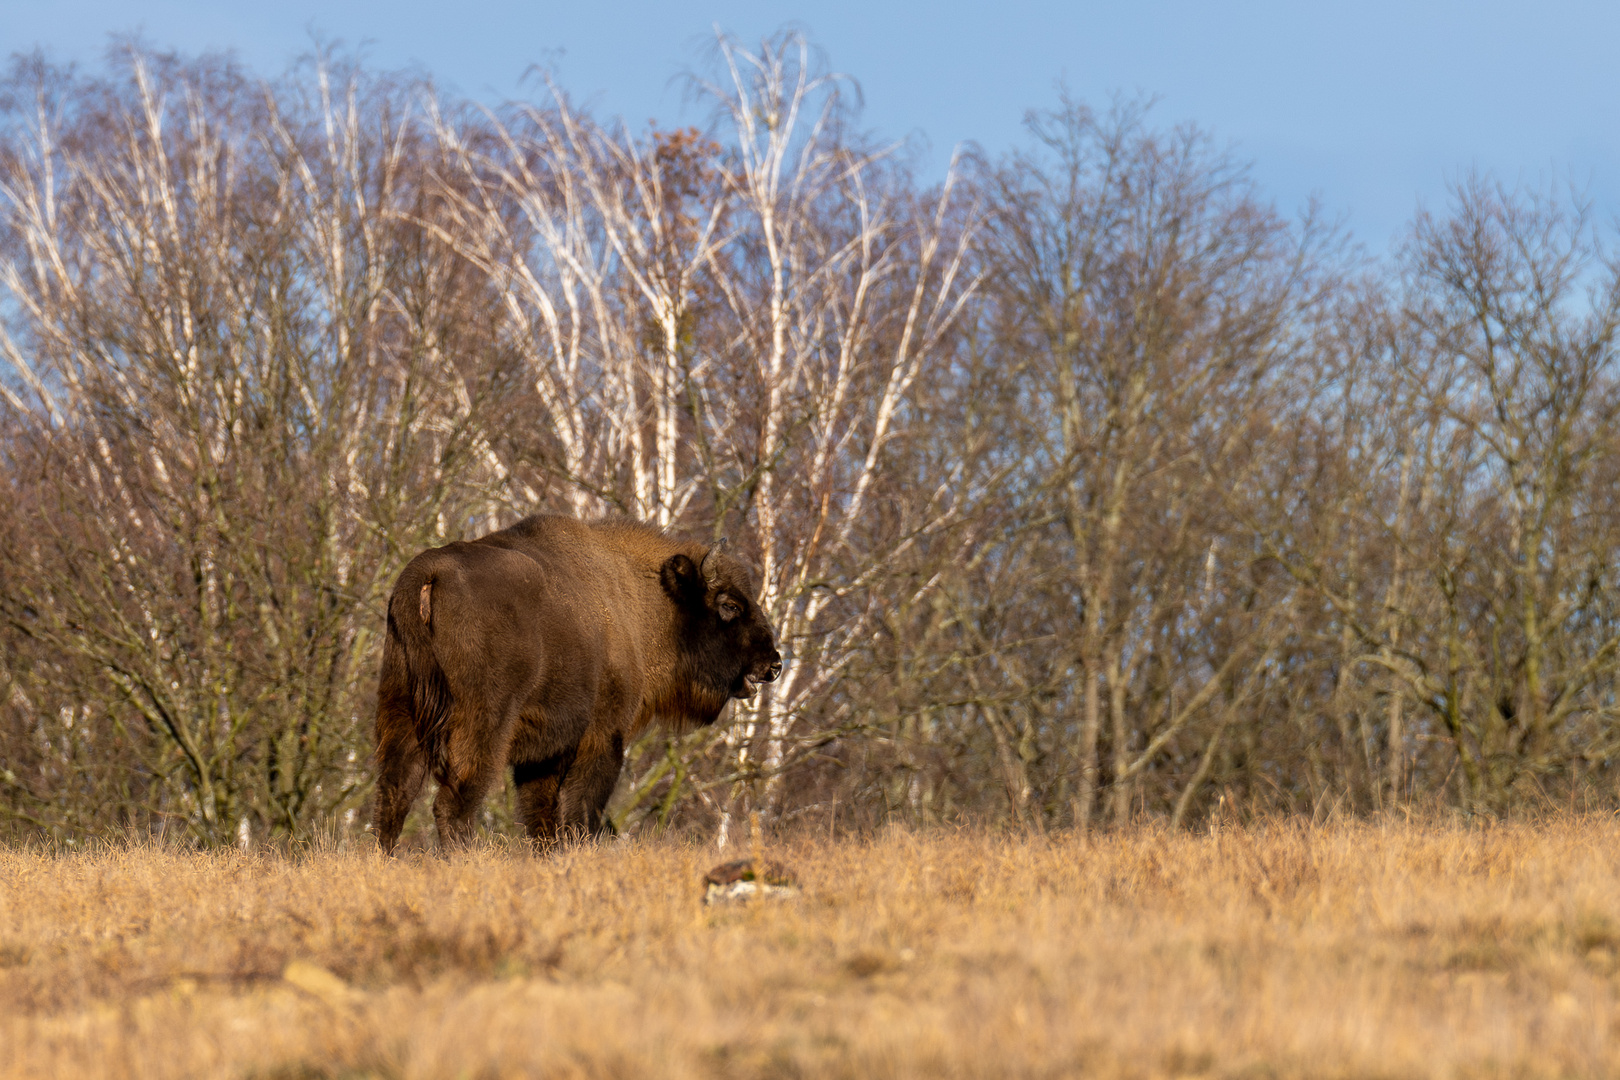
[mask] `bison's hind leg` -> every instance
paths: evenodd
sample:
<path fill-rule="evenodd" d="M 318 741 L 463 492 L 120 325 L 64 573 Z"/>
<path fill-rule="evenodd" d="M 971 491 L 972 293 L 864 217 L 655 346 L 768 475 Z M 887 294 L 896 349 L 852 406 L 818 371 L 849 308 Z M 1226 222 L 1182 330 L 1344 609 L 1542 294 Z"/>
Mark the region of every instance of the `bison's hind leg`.
<path fill-rule="evenodd" d="M 512 716 L 491 723 L 489 718 L 501 716 L 499 710 L 485 710 L 479 702 L 457 700 L 450 715 L 447 762 L 439 778 L 440 786 L 434 801 L 434 811 L 441 847 L 449 848 L 467 845 L 475 835 L 475 815 L 503 772 L 510 737 Z"/>
<path fill-rule="evenodd" d="M 427 772 L 427 763 L 419 745 L 408 709 L 385 702 L 379 710 L 376 757 L 378 785 L 376 797 L 374 827 L 384 854 L 393 854 L 406 818 L 421 791 Z"/>

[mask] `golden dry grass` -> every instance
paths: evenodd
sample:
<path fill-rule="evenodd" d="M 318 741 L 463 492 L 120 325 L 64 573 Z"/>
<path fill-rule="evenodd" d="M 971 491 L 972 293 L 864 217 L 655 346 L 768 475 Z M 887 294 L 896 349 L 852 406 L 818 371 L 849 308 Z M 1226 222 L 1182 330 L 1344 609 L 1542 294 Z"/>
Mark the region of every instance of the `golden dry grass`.
<path fill-rule="evenodd" d="M 138 847 L 64 855 L 0 851 L 0 1073 L 6 1076 L 805 1077 L 1245 1076 L 1546 1077 L 1620 1075 L 1616 972 L 1620 941 L 1620 824 L 1591 818 L 1538 826 L 1282 825 L 1193 836 L 1145 830 L 1084 840 L 1016 838 L 980 832 L 890 833 L 868 840 L 788 840 L 769 846 L 807 885 L 799 901 L 704 909 L 697 883 L 713 851 L 669 842 L 622 843 L 537 859 L 516 848 L 386 861 L 366 851 L 294 856 L 182 853 Z"/>

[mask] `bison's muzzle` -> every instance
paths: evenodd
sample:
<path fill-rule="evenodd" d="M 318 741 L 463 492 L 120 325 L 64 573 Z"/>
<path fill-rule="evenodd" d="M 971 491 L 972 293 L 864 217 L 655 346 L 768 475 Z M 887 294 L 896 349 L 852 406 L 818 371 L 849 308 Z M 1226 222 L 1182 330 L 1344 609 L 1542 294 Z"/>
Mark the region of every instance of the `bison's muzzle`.
<path fill-rule="evenodd" d="M 744 700 L 751 700 L 757 697 L 760 683 L 773 682 L 779 677 L 782 670 L 781 655 L 773 649 L 769 660 L 755 666 L 753 670 L 745 672 L 740 679 L 740 685 L 733 691 L 733 697 Z"/>

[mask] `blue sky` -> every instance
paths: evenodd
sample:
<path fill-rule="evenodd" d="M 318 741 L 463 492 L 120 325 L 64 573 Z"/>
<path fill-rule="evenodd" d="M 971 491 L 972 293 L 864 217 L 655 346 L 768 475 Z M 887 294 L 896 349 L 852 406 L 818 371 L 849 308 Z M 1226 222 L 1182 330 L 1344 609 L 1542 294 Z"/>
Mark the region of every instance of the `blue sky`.
<path fill-rule="evenodd" d="M 364 49 L 376 67 L 418 66 L 460 92 L 492 102 L 516 94 L 530 65 L 545 62 L 572 94 L 632 122 L 693 120 L 674 77 L 701 60 L 715 24 L 747 41 L 791 23 L 808 32 L 834 68 L 857 78 L 865 96 L 864 124 L 879 134 L 926 139 L 925 169 L 939 174 L 956 142 L 972 139 L 996 153 L 1018 142 L 1025 109 L 1055 104 L 1060 79 L 1081 99 L 1103 105 L 1115 91 L 1156 94 L 1160 124 L 1195 121 L 1254 164 L 1254 176 L 1284 210 L 1299 206 L 1314 193 L 1376 252 L 1398 236 L 1417 204 L 1443 205 L 1447 185 L 1477 166 L 1513 183 L 1544 184 L 1558 178 L 1584 189 L 1606 220 L 1620 213 L 1620 7 L 1618 3 L 1482 0 L 1334 3 L 1095 2 L 895 3 L 871 0 L 556 3 L 549 0 L 431 3 L 420 0 L 213 0 L 0 0 L 0 52 L 44 48 L 56 59 L 97 65 L 112 33 L 140 30 L 153 46 L 188 51 L 230 47 L 261 73 L 275 73 L 311 45 L 311 31 Z"/>

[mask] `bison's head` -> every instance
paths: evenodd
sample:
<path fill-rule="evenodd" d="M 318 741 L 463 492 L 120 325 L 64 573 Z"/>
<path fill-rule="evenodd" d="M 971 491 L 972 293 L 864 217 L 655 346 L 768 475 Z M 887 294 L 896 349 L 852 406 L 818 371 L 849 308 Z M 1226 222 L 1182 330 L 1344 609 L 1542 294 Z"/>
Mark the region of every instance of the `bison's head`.
<path fill-rule="evenodd" d="M 661 582 L 679 611 L 685 675 L 697 697 L 708 699 L 711 708 L 700 709 L 711 723 L 729 698 L 753 699 L 760 683 L 774 681 L 783 667 L 771 627 L 754 598 L 754 585 L 745 567 L 722 551 L 723 541 L 703 555 L 700 563 L 680 552 L 663 563 Z"/>

